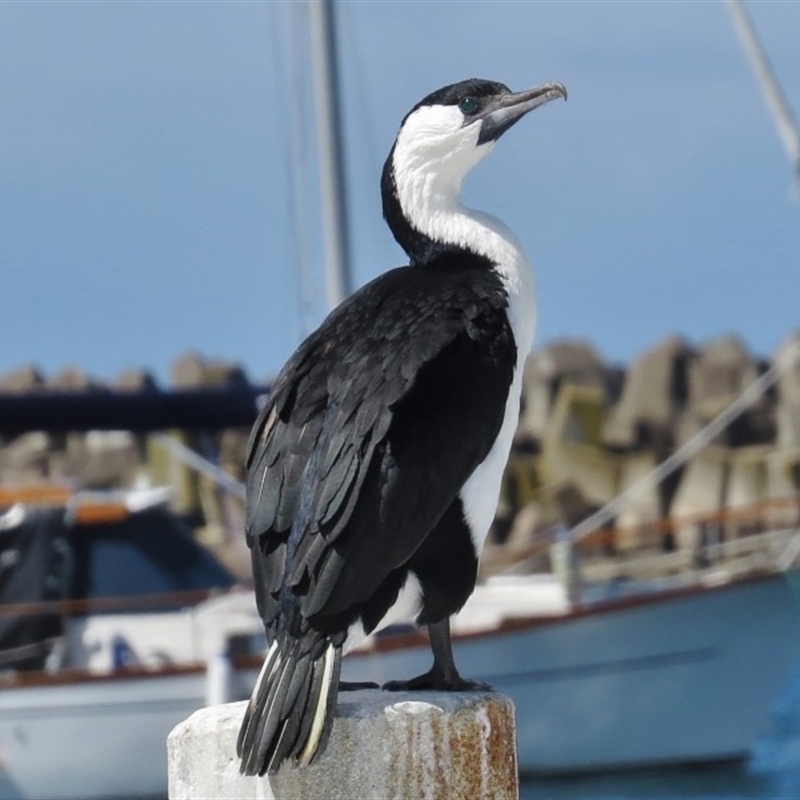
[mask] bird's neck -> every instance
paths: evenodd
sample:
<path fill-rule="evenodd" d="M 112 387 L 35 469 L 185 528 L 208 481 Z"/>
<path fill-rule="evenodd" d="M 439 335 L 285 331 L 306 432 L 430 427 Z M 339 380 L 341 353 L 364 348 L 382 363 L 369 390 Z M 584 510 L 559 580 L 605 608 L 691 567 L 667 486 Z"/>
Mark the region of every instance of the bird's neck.
<path fill-rule="evenodd" d="M 412 264 L 423 264 L 434 259 L 444 251 L 465 250 L 487 258 L 494 264 L 504 260 L 509 245 L 519 250 L 514 235 L 497 220 L 466 208 L 461 202 L 461 177 L 459 173 L 442 168 L 435 171 L 414 163 L 412 159 L 400 159 L 398 165 L 391 154 L 384 169 L 382 185 L 384 216 L 396 239 L 410 257 Z"/>
<path fill-rule="evenodd" d="M 382 187 L 385 218 L 397 241 L 410 257 L 412 265 L 423 265 L 434 261 L 444 253 L 463 252 L 482 257 L 502 280 L 509 299 L 509 314 L 520 319 L 512 320 L 520 346 L 526 354 L 533 338 L 534 294 L 531 268 L 515 235 L 505 224 L 491 215 L 465 207 L 460 201 L 461 181 L 442 171 L 433 172 L 410 168 L 398 172 L 391 166 L 391 155 L 384 172 Z"/>

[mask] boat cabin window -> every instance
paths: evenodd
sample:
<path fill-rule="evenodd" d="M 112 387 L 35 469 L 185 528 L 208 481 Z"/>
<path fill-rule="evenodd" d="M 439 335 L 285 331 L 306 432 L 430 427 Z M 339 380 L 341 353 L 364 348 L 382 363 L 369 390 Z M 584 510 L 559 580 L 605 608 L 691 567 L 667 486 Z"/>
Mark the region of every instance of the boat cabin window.
<path fill-rule="evenodd" d="M 80 525 L 73 530 L 75 584 L 73 597 L 77 599 L 94 599 L 124 596 L 139 596 L 198 590 L 223 589 L 231 587 L 235 581 L 229 572 L 204 548 L 195 541 L 188 525 L 166 509 L 158 508 L 134 514 L 124 520 L 102 524 Z"/>

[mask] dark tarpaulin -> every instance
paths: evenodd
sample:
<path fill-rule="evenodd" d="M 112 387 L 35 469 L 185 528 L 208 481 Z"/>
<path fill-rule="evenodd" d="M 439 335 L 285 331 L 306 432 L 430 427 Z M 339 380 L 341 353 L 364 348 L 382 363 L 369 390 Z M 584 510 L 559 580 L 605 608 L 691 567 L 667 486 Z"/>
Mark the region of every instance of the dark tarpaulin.
<path fill-rule="evenodd" d="M 185 430 L 215 430 L 232 427 L 250 427 L 257 416 L 259 398 L 268 393 L 270 388 L 248 385 L 235 385 L 230 387 L 190 389 L 167 391 L 148 390 L 136 392 L 100 390 L 82 392 L 53 390 L 22 393 L 0 392 L 0 434 L 14 436 L 30 431 L 63 432 L 97 430 L 127 430 L 137 433 L 175 428 Z"/>
<path fill-rule="evenodd" d="M 63 508 L 26 508 L 23 512 L 17 507 L 0 517 L 0 669 L 42 669 L 55 639 L 62 634 L 62 618 L 57 610 L 35 610 L 31 613 L 22 613 L 12 608 L 13 604 L 26 604 L 60 600 L 64 597 L 68 583 L 69 560 Z"/>

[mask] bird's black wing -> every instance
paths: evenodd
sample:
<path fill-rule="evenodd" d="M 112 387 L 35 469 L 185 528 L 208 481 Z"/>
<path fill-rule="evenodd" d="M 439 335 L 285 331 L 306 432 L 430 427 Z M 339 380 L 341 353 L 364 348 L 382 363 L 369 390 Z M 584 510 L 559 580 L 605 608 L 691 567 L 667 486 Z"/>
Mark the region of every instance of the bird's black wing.
<path fill-rule="evenodd" d="M 498 278 L 486 269 L 454 271 L 418 267 L 393 270 L 370 283 L 334 311 L 317 331 L 302 344 L 280 373 L 269 402 L 252 430 L 247 467 L 247 535 L 252 551 L 258 607 L 266 625 L 272 628 L 282 608 L 324 627 L 340 630 L 344 619 L 351 620 L 392 572 L 406 563 L 453 500 L 470 474 L 489 452 L 501 425 L 516 360 L 516 344 L 505 314 L 506 298 Z"/>

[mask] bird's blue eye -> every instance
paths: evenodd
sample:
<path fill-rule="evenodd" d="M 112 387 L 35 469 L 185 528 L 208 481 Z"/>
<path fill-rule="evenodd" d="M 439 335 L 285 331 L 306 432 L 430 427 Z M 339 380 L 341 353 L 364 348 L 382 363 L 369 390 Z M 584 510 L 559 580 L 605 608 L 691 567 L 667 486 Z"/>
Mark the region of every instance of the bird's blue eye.
<path fill-rule="evenodd" d="M 460 101 L 458 106 L 460 111 L 464 114 L 474 114 L 478 109 L 478 102 L 472 97 L 465 97 Z"/>

